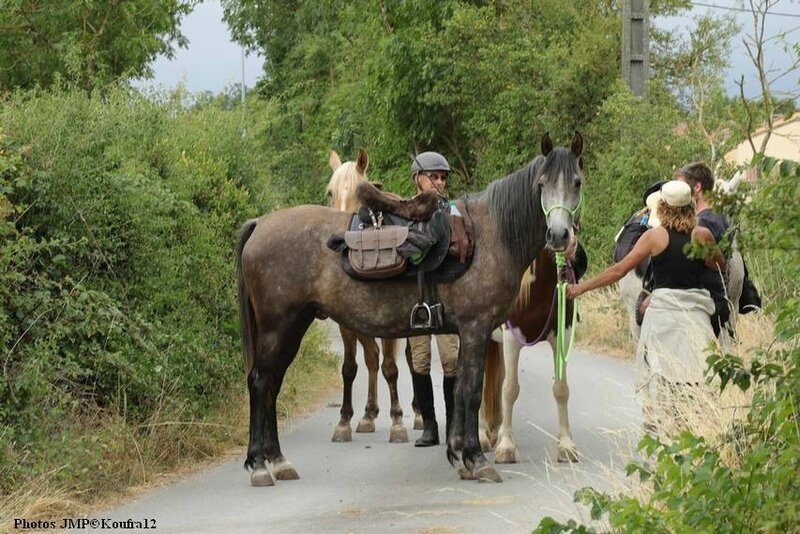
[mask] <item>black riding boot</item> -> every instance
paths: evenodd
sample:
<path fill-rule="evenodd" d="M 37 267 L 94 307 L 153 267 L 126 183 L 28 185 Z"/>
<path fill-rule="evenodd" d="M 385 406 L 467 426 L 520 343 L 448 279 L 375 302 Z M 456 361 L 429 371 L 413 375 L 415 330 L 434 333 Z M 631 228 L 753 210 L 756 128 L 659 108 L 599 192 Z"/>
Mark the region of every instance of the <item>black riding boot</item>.
<path fill-rule="evenodd" d="M 412 379 L 420 411 L 423 418 L 424 427 L 422 436 L 415 443 L 415 447 L 426 447 L 440 444 L 439 443 L 438 425 L 435 416 L 432 382 L 429 374 L 423 375 L 412 372 Z"/>
<path fill-rule="evenodd" d="M 445 376 L 443 379 L 443 388 L 446 411 L 446 429 L 445 442 L 449 441 L 452 420 L 454 412 L 454 390 L 456 379 L 456 377 L 449 377 Z"/>

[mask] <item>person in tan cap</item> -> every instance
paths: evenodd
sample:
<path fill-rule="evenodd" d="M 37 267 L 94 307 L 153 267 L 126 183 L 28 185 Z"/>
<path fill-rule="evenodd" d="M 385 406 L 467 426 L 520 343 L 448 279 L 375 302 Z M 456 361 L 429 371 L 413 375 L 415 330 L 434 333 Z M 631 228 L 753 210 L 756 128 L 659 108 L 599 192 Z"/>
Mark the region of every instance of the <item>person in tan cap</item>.
<path fill-rule="evenodd" d="M 646 424 L 651 424 L 650 415 L 655 404 L 662 402 L 664 386 L 669 389 L 676 385 L 697 384 L 702 382 L 705 368 L 704 348 L 715 338 L 710 319 L 715 310 L 714 303 L 703 284 L 705 270 L 724 268 L 725 260 L 711 232 L 706 228 L 698 226 L 695 206 L 690 187 L 684 182 L 673 180 L 664 184 L 660 190 L 661 198 L 655 207 L 655 220 L 658 224 L 645 232 L 625 257 L 593 278 L 567 287 L 568 298 L 574 298 L 584 293 L 616 282 L 648 256 L 652 256 L 653 288 L 650 304 L 644 319 L 637 349 L 637 366 L 640 372 L 636 390 L 645 394 L 642 399 Z M 683 250 L 691 242 L 708 244 L 706 257 L 702 259 L 690 259 Z"/>

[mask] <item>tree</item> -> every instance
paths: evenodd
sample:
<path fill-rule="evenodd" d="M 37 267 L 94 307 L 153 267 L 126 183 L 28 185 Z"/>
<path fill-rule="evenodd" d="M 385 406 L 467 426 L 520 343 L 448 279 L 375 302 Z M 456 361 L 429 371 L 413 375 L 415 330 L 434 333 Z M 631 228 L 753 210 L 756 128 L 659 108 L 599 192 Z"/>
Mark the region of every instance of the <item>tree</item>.
<path fill-rule="evenodd" d="M 60 79 L 87 90 L 121 79 L 152 76 L 150 64 L 160 53 L 172 58 L 176 46 L 186 46 L 186 38 L 179 32 L 180 19 L 190 12 L 197 0 L 86 0 L 79 2 L 68 0 L 4 0 L 0 15 L 0 49 L 4 50 L 0 57 L 0 89 L 48 87 Z"/>
<path fill-rule="evenodd" d="M 738 82 L 742 103 L 748 116 L 747 136 L 754 154 L 764 152 L 774 129 L 775 114 L 780 105 L 771 86 L 778 80 L 798 71 L 800 67 L 800 46 L 796 43 L 788 43 L 787 38 L 788 32 L 770 36 L 766 36 L 766 17 L 770 15 L 770 11 L 778 4 L 780 0 L 748 0 L 753 25 L 750 33 L 745 34 L 743 41 L 748 55 L 757 72 L 760 94 L 754 99 L 750 100 L 744 97 L 744 77 Z M 791 63 L 785 69 L 774 69 L 766 60 L 766 50 L 780 45 L 793 56 Z M 756 147 L 751 136 L 755 124 L 761 114 L 767 128 L 760 147 Z M 800 90 L 782 95 L 789 104 L 800 97 Z M 791 32 L 796 32 L 799 28 L 794 28 Z"/>

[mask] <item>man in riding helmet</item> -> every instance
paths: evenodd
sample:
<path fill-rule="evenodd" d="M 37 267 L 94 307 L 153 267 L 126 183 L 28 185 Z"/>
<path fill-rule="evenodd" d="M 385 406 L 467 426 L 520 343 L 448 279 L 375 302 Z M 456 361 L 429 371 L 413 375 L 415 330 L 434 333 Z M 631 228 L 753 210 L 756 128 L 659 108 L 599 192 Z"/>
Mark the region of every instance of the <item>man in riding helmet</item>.
<path fill-rule="evenodd" d="M 431 361 L 431 335 L 409 337 L 408 341 L 411 353 L 412 367 L 412 380 L 415 396 L 423 419 L 424 429 L 422 436 L 414 443 L 418 447 L 426 447 L 440 444 L 438 424 L 436 420 L 432 382 L 430 375 Z M 443 195 L 445 190 L 450 170 L 449 164 L 445 157 L 436 152 L 428 151 L 417 155 L 413 160 L 411 168 L 411 177 L 416 187 L 417 194 L 434 188 L 439 194 L 443 208 L 450 204 Z M 444 376 L 443 386 L 446 414 L 446 440 L 448 436 L 454 411 L 454 393 L 459 345 L 458 335 L 448 334 L 435 335 Z M 455 206 L 451 206 L 451 214 L 458 215 L 452 211 Z"/>

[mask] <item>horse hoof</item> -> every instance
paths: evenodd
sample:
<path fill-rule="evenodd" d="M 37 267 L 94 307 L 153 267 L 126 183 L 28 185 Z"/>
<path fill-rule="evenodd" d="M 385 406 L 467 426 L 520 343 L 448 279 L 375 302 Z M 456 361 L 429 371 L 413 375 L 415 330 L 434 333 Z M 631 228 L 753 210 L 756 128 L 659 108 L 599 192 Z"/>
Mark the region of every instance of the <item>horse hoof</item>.
<path fill-rule="evenodd" d="M 459 478 L 462 480 L 475 480 L 475 477 L 472 472 L 465 467 L 460 467 L 458 470 Z"/>
<path fill-rule="evenodd" d="M 557 461 L 560 463 L 575 463 L 579 461 L 579 458 L 577 450 L 574 446 L 570 447 L 562 446 L 557 446 Z"/>
<path fill-rule="evenodd" d="M 275 483 L 268 469 L 264 468 L 259 468 L 253 470 L 250 477 L 251 481 L 251 486 L 255 487 L 259 487 L 274 486 Z"/>
<path fill-rule="evenodd" d="M 505 464 L 510 463 L 518 463 L 518 457 L 516 448 L 507 448 L 501 449 L 497 448 L 495 456 L 495 463 Z"/>
<path fill-rule="evenodd" d="M 346 442 L 352 442 L 352 428 L 348 425 L 340 425 L 336 427 L 332 440 L 332 441 L 337 443 Z"/>
<path fill-rule="evenodd" d="M 362 418 L 359 423 L 356 430 L 357 433 L 371 433 L 375 432 L 375 423 L 373 419 Z"/>
<path fill-rule="evenodd" d="M 406 443 L 409 441 L 408 434 L 406 428 L 402 425 L 393 425 L 390 430 L 390 434 L 389 443 Z"/>
<path fill-rule="evenodd" d="M 290 461 L 285 460 L 273 465 L 273 471 L 275 479 L 280 480 L 297 480 L 300 478 L 296 470 Z"/>
<path fill-rule="evenodd" d="M 499 483 L 503 481 L 502 478 L 493 466 L 487 464 L 480 467 L 473 471 L 473 477 L 480 482 L 490 482 Z"/>
<path fill-rule="evenodd" d="M 415 414 L 414 421 L 413 429 L 416 430 L 423 430 L 424 428 L 424 424 L 422 416 L 419 414 Z"/>

